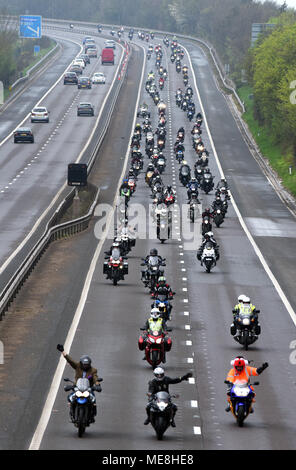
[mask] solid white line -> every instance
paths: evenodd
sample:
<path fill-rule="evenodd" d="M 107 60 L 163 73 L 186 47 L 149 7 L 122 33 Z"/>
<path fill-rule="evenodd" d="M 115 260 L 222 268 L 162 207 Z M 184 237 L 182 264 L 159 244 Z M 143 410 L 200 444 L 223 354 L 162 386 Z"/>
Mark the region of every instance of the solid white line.
<path fill-rule="evenodd" d="M 246 224 L 242 216 L 234 199 L 231 193 L 231 200 L 235 211 L 238 217 L 239 221 L 264 269 L 275 288 L 277 292 L 288 312 L 295 326 L 296 326 L 296 314 L 277 280 L 268 265 L 263 255 L 255 241 Z M 187 49 L 184 47 L 189 61 L 192 72 L 195 87 L 200 105 L 205 124 L 208 134 L 217 165 L 220 173 L 221 178 L 225 178 L 225 177 L 214 143 L 208 124 L 206 115 L 201 99 L 195 76 L 193 69 L 191 58 L 189 54 Z"/>
<path fill-rule="evenodd" d="M 77 308 L 64 345 L 65 350 L 70 351 L 85 305 L 95 269 L 101 250 L 109 231 L 109 227 L 113 216 L 114 210 L 118 196 L 117 197 L 123 176 L 125 173 L 130 151 L 128 146 L 126 154 L 123 169 L 118 184 L 113 203 L 113 208 L 110 212 L 107 219 L 105 232 L 97 247 L 88 272 L 86 277 L 79 303 Z M 60 385 L 66 362 L 63 356 L 61 356 L 55 373 L 48 394 L 40 419 L 29 447 L 29 450 L 38 450 L 42 441 L 56 398 Z M 135 126 L 141 91 L 145 67 L 146 65 L 146 57 L 144 53 L 144 61 L 137 99 L 136 108 L 132 129 L 132 133 Z"/>

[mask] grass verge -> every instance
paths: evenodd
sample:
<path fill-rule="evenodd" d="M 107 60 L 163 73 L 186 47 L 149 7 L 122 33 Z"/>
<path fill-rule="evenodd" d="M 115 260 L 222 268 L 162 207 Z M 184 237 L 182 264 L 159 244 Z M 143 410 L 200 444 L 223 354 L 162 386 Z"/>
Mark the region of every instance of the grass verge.
<path fill-rule="evenodd" d="M 267 158 L 271 166 L 277 173 L 284 187 L 292 193 L 296 198 L 296 170 L 292 149 L 286 148 L 281 144 L 274 142 L 273 136 L 270 133 L 264 126 L 260 126 L 258 122 L 255 119 L 253 113 L 254 106 L 253 95 L 253 91 L 251 86 L 246 85 L 237 89 L 237 93 L 244 102 L 246 111 L 242 116 L 249 128 L 258 146 L 262 155 Z M 291 175 L 290 172 L 290 166 L 291 168 Z"/>

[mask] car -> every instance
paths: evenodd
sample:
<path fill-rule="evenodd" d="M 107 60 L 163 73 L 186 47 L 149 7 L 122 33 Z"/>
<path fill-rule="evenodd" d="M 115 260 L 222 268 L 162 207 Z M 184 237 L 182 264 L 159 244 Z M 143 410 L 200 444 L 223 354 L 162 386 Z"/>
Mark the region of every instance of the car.
<path fill-rule="evenodd" d="M 75 64 L 77 65 L 72 64 L 74 65 L 71 65 L 70 70 L 70 72 L 75 72 L 77 74 L 82 75 L 83 71 L 82 67 L 80 66 L 82 65 Z"/>
<path fill-rule="evenodd" d="M 97 49 L 95 48 L 89 48 L 87 51 L 87 52 L 90 58 L 91 57 L 97 58 Z"/>
<path fill-rule="evenodd" d="M 115 49 L 116 48 L 116 44 L 114 40 L 106 40 L 105 43 L 105 48 L 111 48 Z"/>
<path fill-rule="evenodd" d="M 67 84 L 73 84 L 77 85 L 78 83 L 78 78 L 76 73 L 74 72 L 66 72 L 64 76 L 64 85 Z"/>
<path fill-rule="evenodd" d="M 106 80 L 105 74 L 101 72 L 95 72 L 92 78 L 92 83 L 95 84 L 105 84 Z"/>
<path fill-rule="evenodd" d="M 92 39 L 92 37 L 90 36 L 86 36 L 85 38 L 84 36 L 83 42 L 83 46 L 85 44 L 87 40 Z"/>
<path fill-rule="evenodd" d="M 34 137 L 31 129 L 26 127 L 27 128 L 19 128 L 14 131 L 14 143 L 23 142 L 29 142 L 34 143 Z"/>
<path fill-rule="evenodd" d="M 92 84 L 90 78 L 88 77 L 82 76 L 84 77 L 80 77 L 78 81 L 78 89 L 85 88 L 91 89 L 92 88 Z"/>
<path fill-rule="evenodd" d="M 49 112 L 46 107 L 36 107 L 32 109 L 31 114 L 31 123 L 36 122 L 49 122 Z"/>
<path fill-rule="evenodd" d="M 81 58 L 84 60 L 85 64 L 90 64 L 90 56 L 89 58 L 88 54 L 82 54 L 78 57 Z"/>
<path fill-rule="evenodd" d="M 84 69 L 86 65 L 84 60 L 81 58 L 76 58 L 72 63 L 72 65 L 79 65 L 83 68 L 81 69 Z"/>
<path fill-rule="evenodd" d="M 81 102 L 77 107 L 77 116 L 87 115 L 94 116 L 94 106 L 90 103 Z"/>
<path fill-rule="evenodd" d="M 114 55 L 114 50 L 110 48 L 105 48 L 102 50 L 101 57 L 101 61 L 102 65 L 109 64 L 114 65 L 114 59 L 115 53 Z"/>

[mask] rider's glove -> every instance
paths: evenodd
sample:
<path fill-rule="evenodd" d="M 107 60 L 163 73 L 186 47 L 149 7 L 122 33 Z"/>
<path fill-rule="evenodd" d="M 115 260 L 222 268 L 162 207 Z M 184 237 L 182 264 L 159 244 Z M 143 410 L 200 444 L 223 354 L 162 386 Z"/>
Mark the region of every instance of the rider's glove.
<path fill-rule="evenodd" d="M 97 384 L 93 387 L 95 391 L 100 392 L 102 391 L 101 385 L 99 384 Z"/>
<path fill-rule="evenodd" d="M 261 367 L 257 368 L 257 372 L 259 376 L 269 365 L 268 363 L 263 363 Z"/>
<path fill-rule="evenodd" d="M 192 377 L 192 373 L 190 372 L 185 375 L 181 377 L 181 379 L 182 381 L 187 380 L 191 377 Z"/>

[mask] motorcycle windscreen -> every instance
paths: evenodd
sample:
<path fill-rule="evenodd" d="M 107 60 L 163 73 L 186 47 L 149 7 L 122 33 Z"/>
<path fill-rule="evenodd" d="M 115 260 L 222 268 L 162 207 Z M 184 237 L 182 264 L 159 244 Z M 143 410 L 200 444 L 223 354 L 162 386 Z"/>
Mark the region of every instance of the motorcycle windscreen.
<path fill-rule="evenodd" d="M 90 383 L 88 379 L 86 378 L 79 378 L 77 381 L 76 386 L 79 390 L 79 391 L 83 392 L 87 391 L 90 386 Z"/>

